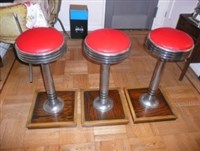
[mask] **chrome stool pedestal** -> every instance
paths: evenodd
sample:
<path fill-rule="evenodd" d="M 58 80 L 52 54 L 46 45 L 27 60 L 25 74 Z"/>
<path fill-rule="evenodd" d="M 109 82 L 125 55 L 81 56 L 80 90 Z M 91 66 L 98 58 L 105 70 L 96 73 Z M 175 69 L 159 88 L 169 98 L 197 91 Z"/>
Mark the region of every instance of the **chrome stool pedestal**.
<path fill-rule="evenodd" d="M 41 65 L 42 72 L 44 84 L 46 92 L 40 92 L 37 94 L 36 101 L 33 103 L 27 124 L 27 128 L 37 128 L 58 127 L 65 126 L 69 124 L 74 125 L 73 119 L 74 113 L 67 113 L 66 111 L 69 107 L 64 104 L 68 102 L 74 101 L 74 97 L 69 99 L 66 99 L 69 92 L 58 92 L 59 96 L 58 95 L 55 89 L 53 78 L 49 67 L 49 63 L 58 60 L 66 51 L 66 45 L 64 37 L 60 32 L 53 28 L 41 27 L 37 28 L 30 29 L 24 32 L 17 38 L 15 46 L 18 58 L 24 62 L 31 64 Z M 71 110 L 74 111 L 74 108 Z M 71 119 L 67 118 L 70 117 Z"/>
<path fill-rule="evenodd" d="M 47 64 L 41 64 L 43 76 L 44 78 L 44 82 L 47 94 L 47 100 L 44 102 L 43 109 L 47 112 L 51 114 L 55 114 L 58 113 L 63 110 L 64 106 L 64 102 L 61 98 L 57 97 L 53 80 L 49 67 L 49 65 Z"/>
<path fill-rule="evenodd" d="M 115 104 L 115 100 L 113 98 L 111 93 L 118 93 L 119 97 L 122 94 L 117 91 L 109 92 L 109 83 L 110 65 L 118 63 L 122 61 L 128 57 L 130 52 L 131 41 L 130 41 L 129 37 L 122 32 L 117 30 L 111 29 L 100 29 L 90 33 L 86 38 L 84 42 L 84 48 L 83 50 L 84 54 L 88 59 L 101 64 L 100 81 L 100 87 L 99 91 L 96 91 L 100 94 L 93 96 L 98 93 L 95 91 L 85 91 L 83 95 L 84 95 L 84 101 L 83 106 L 87 106 L 86 102 L 94 104 L 90 109 L 83 108 L 85 116 L 83 117 L 84 125 L 87 126 L 101 125 L 114 124 L 126 123 L 128 122 L 125 116 L 121 119 L 118 120 L 119 116 L 114 114 L 113 120 L 108 117 L 109 114 L 114 113 L 117 108 Z M 86 118 L 87 114 L 93 114 L 89 112 L 92 111 L 98 114 L 95 118 L 93 116 Z M 121 104 L 119 108 L 124 115 L 122 106 Z M 85 96 L 89 96 L 87 100 Z M 91 122 L 93 124 L 88 124 Z"/>
<path fill-rule="evenodd" d="M 142 105 L 146 107 L 144 108 L 154 108 L 158 106 L 159 104 L 159 100 L 156 96 L 156 95 L 158 88 L 162 73 L 164 68 L 165 62 L 164 60 L 158 60 L 155 68 L 153 73 L 154 73 L 151 80 L 149 87 L 148 92 L 143 94 L 144 95 L 141 95 L 139 100 Z"/>
<path fill-rule="evenodd" d="M 112 109 L 113 107 L 113 100 L 108 96 L 109 82 L 110 65 L 106 64 L 102 64 L 101 66 L 100 81 L 100 96 L 95 99 L 93 103 L 94 108 L 95 108 L 101 112 L 106 112 Z"/>
<path fill-rule="evenodd" d="M 159 89 L 159 85 L 163 72 L 166 62 L 172 61 L 174 62 L 178 61 L 182 61 L 189 57 L 194 46 L 193 40 L 190 36 L 183 32 L 176 29 L 170 28 L 159 28 L 150 32 L 145 43 L 149 51 L 154 57 L 158 59 L 148 88 L 132 89 L 126 89 L 126 93 L 134 120 L 135 123 L 142 122 L 146 122 L 166 120 L 171 120 L 176 119 L 176 117 L 170 108 L 169 104 L 166 102 L 165 98 L 162 93 Z"/>

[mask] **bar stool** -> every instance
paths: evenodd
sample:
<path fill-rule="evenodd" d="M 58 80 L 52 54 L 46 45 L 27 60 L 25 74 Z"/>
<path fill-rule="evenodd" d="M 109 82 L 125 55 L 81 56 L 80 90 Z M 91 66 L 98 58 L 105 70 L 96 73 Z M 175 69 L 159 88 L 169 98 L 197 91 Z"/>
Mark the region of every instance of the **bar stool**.
<path fill-rule="evenodd" d="M 84 91 L 83 98 L 83 106 L 82 104 L 84 114 L 83 115 L 83 125 L 88 126 L 102 125 L 115 124 L 128 123 L 127 117 L 124 112 L 122 99 L 124 99 L 120 90 L 109 90 L 109 83 L 110 65 L 118 63 L 125 59 L 129 56 L 130 50 L 131 42 L 128 36 L 124 33 L 120 31 L 112 29 L 100 29 L 92 32 L 85 38 L 84 43 L 84 47 L 83 52 L 86 57 L 90 60 L 97 63 L 101 64 L 100 83 L 100 90 L 94 90 Z"/>
<path fill-rule="evenodd" d="M 62 33 L 53 28 L 42 27 L 30 29 L 22 33 L 16 40 L 15 46 L 18 58 L 24 62 L 31 64 L 41 65 L 41 66 L 46 93 L 44 92 L 40 92 L 38 93 L 35 101 L 32 106 L 27 125 L 28 128 L 36 128 L 57 127 L 64 126 L 68 124 L 64 121 L 73 122 L 73 113 L 65 112 L 71 107 L 64 105 L 66 103 L 74 101 L 74 97 L 67 99 L 71 92 L 67 92 L 65 91 L 57 93 L 55 89 L 54 83 L 51 72 L 49 67 L 49 63 L 55 61 L 63 55 L 66 51 L 66 45 L 65 40 Z M 70 110 L 72 111 L 75 109 L 73 108 Z M 62 100 L 60 97 L 58 96 L 62 96 Z"/>
<path fill-rule="evenodd" d="M 146 45 L 150 54 L 157 58 L 157 63 L 155 67 L 153 75 L 148 89 L 144 88 L 134 89 L 126 89 L 126 95 L 128 99 L 129 104 L 131 108 L 132 115 L 135 123 L 140 122 L 158 121 L 163 120 L 171 120 L 176 119 L 176 117 L 171 110 L 169 105 L 166 101 L 160 89 L 158 88 L 163 71 L 165 63 L 169 61 L 182 61 L 189 57 L 194 46 L 192 38 L 187 34 L 179 30 L 171 28 L 159 28 L 151 31 L 148 36 L 146 41 Z"/>

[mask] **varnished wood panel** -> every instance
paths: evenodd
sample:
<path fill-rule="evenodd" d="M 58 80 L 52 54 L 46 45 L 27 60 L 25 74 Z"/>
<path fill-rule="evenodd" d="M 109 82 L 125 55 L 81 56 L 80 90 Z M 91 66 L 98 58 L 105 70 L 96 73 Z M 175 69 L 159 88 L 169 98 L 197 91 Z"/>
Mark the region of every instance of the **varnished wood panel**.
<path fill-rule="evenodd" d="M 38 92 L 37 95 L 36 99 L 32 105 L 27 124 L 28 129 L 29 128 L 49 128 L 53 127 L 53 128 L 57 127 L 76 126 L 76 100 L 77 95 L 75 91 L 58 91 L 57 94 L 57 96 L 61 98 L 64 102 L 64 107 L 62 111 L 56 114 L 50 114 L 44 111 L 43 106 L 44 102 L 47 100 L 47 96 L 46 92 Z"/>
<path fill-rule="evenodd" d="M 128 123 L 127 115 L 125 114 L 124 105 L 124 101 L 126 101 L 124 96 L 122 96 L 123 94 L 119 91 L 121 90 L 109 90 L 109 96 L 113 101 L 113 107 L 112 109 L 108 111 L 103 113 L 95 109 L 93 105 L 93 102 L 96 97 L 99 97 L 99 90 L 87 90 L 83 92 L 82 97 L 82 110 L 83 110 L 82 114 L 83 118 L 83 125 L 86 126 L 100 126 L 107 125 L 124 124 Z"/>
<path fill-rule="evenodd" d="M 156 95 L 156 96 L 159 101 L 159 103 L 157 107 L 153 108 L 145 108 L 139 101 L 140 96 L 148 91 L 148 88 L 136 88 L 134 89 L 126 89 L 126 95 L 129 102 L 129 105 L 132 113 L 133 119 L 135 123 L 146 122 L 151 122 L 167 120 L 175 120 L 176 118 L 175 114 L 172 111 L 170 107 L 162 93 L 159 89 Z"/>

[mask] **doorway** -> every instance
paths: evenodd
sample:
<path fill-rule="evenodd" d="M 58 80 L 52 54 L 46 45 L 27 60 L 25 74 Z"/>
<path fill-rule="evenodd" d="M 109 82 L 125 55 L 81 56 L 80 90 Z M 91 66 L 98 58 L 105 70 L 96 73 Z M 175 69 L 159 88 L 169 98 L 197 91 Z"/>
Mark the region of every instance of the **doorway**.
<path fill-rule="evenodd" d="M 158 0 L 107 0 L 106 3 L 105 22 L 105 27 L 107 28 L 126 29 L 151 29 L 154 17 L 155 17 L 157 10 L 157 8 Z"/>
<path fill-rule="evenodd" d="M 171 0 L 168 5 L 168 7 L 165 14 L 165 17 L 163 17 L 163 24 L 162 26 L 176 27 L 180 14 L 184 14 L 184 13 L 188 14 L 193 13 L 194 10 L 196 6 L 198 1 L 196 0 L 186 0 L 182 1 L 178 0 Z"/>

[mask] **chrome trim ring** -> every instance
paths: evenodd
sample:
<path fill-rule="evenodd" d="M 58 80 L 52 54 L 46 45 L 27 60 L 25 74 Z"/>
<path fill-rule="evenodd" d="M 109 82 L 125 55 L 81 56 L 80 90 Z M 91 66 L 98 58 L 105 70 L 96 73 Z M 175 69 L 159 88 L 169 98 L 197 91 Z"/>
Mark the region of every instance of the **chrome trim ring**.
<path fill-rule="evenodd" d="M 168 51 L 166 48 L 164 48 L 158 47 L 152 40 L 148 37 L 146 40 L 145 44 L 150 52 L 151 52 L 151 54 L 157 58 L 162 59 L 169 61 L 182 61 L 188 58 L 191 54 L 194 46 L 193 46 L 189 49 L 187 50 L 189 51 L 174 51 L 169 49 Z"/>
<path fill-rule="evenodd" d="M 49 53 L 35 54 L 31 54 L 22 52 L 17 46 L 16 44 L 15 46 L 18 58 L 24 62 L 31 64 L 44 64 L 55 61 L 66 52 L 66 45 L 64 41 L 63 44 L 62 43 L 61 47 L 57 48 L 57 50 L 53 50 L 55 51 Z"/>
<path fill-rule="evenodd" d="M 115 53 L 111 54 L 107 53 L 98 53 L 94 51 L 92 50 L 94 49 L 89 48 L 89 46 L 85 43 L 84 42 L 84 47 L 83 51 L 86 56 L 93 61 L 100 63 L 107 64 L 113 64 L 118 63 L 125 59 L 129 56 L 130 52 L 130 47 L 127 48 L 129 49 L 122 51 L 124 52 L 119 53 Z"/>

